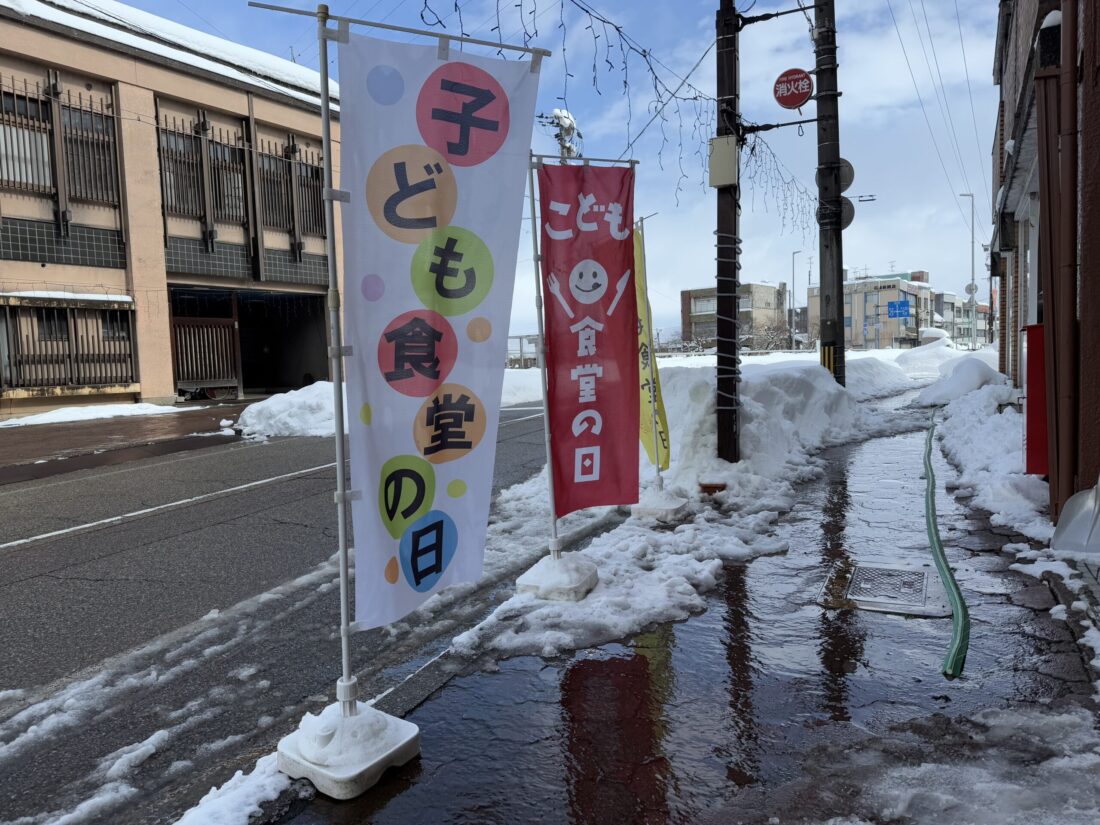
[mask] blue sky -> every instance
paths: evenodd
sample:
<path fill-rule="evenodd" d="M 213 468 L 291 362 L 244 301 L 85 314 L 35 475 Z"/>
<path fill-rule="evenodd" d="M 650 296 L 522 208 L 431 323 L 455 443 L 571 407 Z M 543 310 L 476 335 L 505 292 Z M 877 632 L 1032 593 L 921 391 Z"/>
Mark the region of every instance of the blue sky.
<path fill-rule="evenodd" d="M 962 293 L 970 274 L 969 202 L 955 194 L 973 190 L 977 202 L 978 273 L 983 301 L 988 289 L 980 244 L 989 239 L 991 144 L 998 101 L 991 77 L 997 4 L 957 0 L 838 0 L 838 34 L 842 154 L 853 163 L 857 174 L 849 195 L 875 195 L 875 202 L 857 204 L 855 221 L 844 234 L 845 266 L 876 273 L 927 268 L 936 287 Z M 697 122 L 692 105 L 684 104 L 678 116 L 673 107 L 649 127 L 630 152 L 640 161 L 636 199 L 638 215 L 659 214 L 647 223 L 647 256 L 655 324 L 667 338 L 679 332 L 679 290 L 714 285 L 714 193 L 702 186 L 701 139 L 714 121 Z M 612 66 L 608 66 L 604 27 L 588 30 L 588 19 L 569 2 L 556 0 L 500 0 L 501 30 L 506 41 L 523 43 L 522 12 L 534 44 L 553 50 L 542 71 L 539 112 L 561 106 L 566 79 L 562 53 L 563 37 L 569 70 L 567 102 L 583 134 L 585 155 L 616 158 L 627 148 L 627 100 L 617 38 L 610 31 Z M 777 182 L 767 167 L 756 159 L 744 163 L 742 281 L 790 281 L 792 251 L 803 250 L 796 258 L 796 295 L 803 304 L 811 255 L 816 284 L 817 238 L 781 220 L 784 206 L 804 215 L 808 203 Z M 591 0 L 591 5 L 650 52 L 662 80 L 675 88 L 713 41 L 716 0 L 651 1 Z M 130 0 L 130 4 L 196 28 L 317 67 L 315 24 L 308 19 L 253 9 L 235 0 Z M 747 27 L 741 37 L 743 114 L 761 124 L 792 119 L 771 98 L 772 81 L 786 68 L 814 66 L 806 19 L 797 14 Z M 430 20 L 436 11 L 450 33 L 459 33 L 454 0 L 414 0 L 330 0 L 331 13 L 423 28 L 421 12 Z M 816 164 L 816 135 L 811 124 L 801 137 L 793 127 L 766 133 L 765 138 L 787 174 L 812 191 Z M 535 331 L 529 234 L 520 238 L 512 334 Z M 632 136 L 651 118 L 652 79 L 640 55 L 629 57 L 628 90 Z M 497 0 L 458 0 L 467 34 L 496 40 Z M 712 49 L 689 80 L 704 99 L 715 92 L 715 63 Z M 752 14 L 797 6 L 795 1 L 758 0 Z M 553 138 L 536 125 L 535 150 L 554 152 Z M 925 108 L 923 112 L 901 47 L 903 43 Z M 802 116 L 813 117 L 812 102 Z"/>

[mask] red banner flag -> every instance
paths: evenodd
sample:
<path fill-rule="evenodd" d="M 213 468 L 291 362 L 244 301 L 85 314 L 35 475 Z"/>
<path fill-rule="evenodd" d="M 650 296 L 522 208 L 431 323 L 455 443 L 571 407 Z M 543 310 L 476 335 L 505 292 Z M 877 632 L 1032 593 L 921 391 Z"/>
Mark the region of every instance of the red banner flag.
<path fill-rule="evenodd" d="M 591 506 L 635 503 L 638 499 L 639 390 L 637 340 L 637 310 L 632 233 L 634 172 L 632 168 L 544 165 L 539 168 L 539 192 L 541 211 L 541 270 L 543 282 L 551 456 L 557 517 Z"/>

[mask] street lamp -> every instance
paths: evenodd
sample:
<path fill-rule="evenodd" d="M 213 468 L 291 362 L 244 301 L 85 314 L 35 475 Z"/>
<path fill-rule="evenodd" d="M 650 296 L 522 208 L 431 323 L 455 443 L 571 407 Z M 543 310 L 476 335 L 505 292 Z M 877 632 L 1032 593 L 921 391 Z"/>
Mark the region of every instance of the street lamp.
<path fill-rule="evenodd" d="M 795 264 L 795 257 L 802 252 L 802 250 L 792 251 L 791 278 L 791 286 L 789 298 L 789 304 L 790 308 L 789 317 L 789 337 L 791 350 L 795 350 L 794 339 L 795 305 L 794 300 Z"/>
<path fill-rule="evenodd" d="M 975 204 L 973 193 L 960 193 L 960 197 L 968 197 L 971 202 L 971 218 L 970 222 L 971 238 L 971 275 L 970 284 L 967 290 L 972 311 L 971 324 L 970 349 L 974 349 L 976 345 L 977 315 L 977 287 L 975 281 Z"/>

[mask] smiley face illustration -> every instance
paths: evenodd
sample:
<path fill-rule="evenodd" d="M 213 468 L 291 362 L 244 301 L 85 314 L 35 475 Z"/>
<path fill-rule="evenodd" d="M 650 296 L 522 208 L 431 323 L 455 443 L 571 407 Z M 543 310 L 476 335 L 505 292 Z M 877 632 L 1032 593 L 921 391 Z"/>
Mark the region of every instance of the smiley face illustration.
<path fill-rule="evenodd" d="M 581 304 L 592 304 L 597 302 L 605 295 L 608 285 L 608 276 L 606 271 L 600 263 L 591 259 L 586 259 L 579 262 L 573 269 L 569 277 L 569 288 L 571 295 Z"/>

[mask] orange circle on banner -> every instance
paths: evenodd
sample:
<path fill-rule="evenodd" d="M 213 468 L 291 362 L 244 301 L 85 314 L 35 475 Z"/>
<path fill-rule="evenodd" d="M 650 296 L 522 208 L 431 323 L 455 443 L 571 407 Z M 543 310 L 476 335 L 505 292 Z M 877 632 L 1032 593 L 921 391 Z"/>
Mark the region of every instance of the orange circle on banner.
<path fill-rule="evenodd" d="M 453 219 L 457 202 L 457 185 L 452 169 L 444 157 L 433 149 L 423 145 L 407 144 L 389 150 L 376 160 L 368 174 L 366 186 L 366 198 L 369 210 L 375 222 L 390 238 L 403 243 L 416 244 L 437 228 L 449 225 Z"/>
<path fill-rule="evenodd" d="M 387 582 L 394 585 L 397 581 L 399 572 L 399 566 L 397 556 L 391 556 L 384 569 L 384 576 Z"/>
<path fill-rule="evenodd" d="M 476 317 L 469 322 L 467 326 L 467 335 L 473 342 L 480 343 L 487 341 L 490 337 L 492 332 L 491 322 L 486 317 Z"/>
<path fill-rule="evenodd" d="M 467 387 L 457 384 L 443 384 L 429 395 L 418 411 L 413 424 L 413 437 L 419 452 L 429 463 L 438 464 L 463 458 L 479 445 L 485 433 L 486 423 L 485 408 L 480 399 Z"/>

